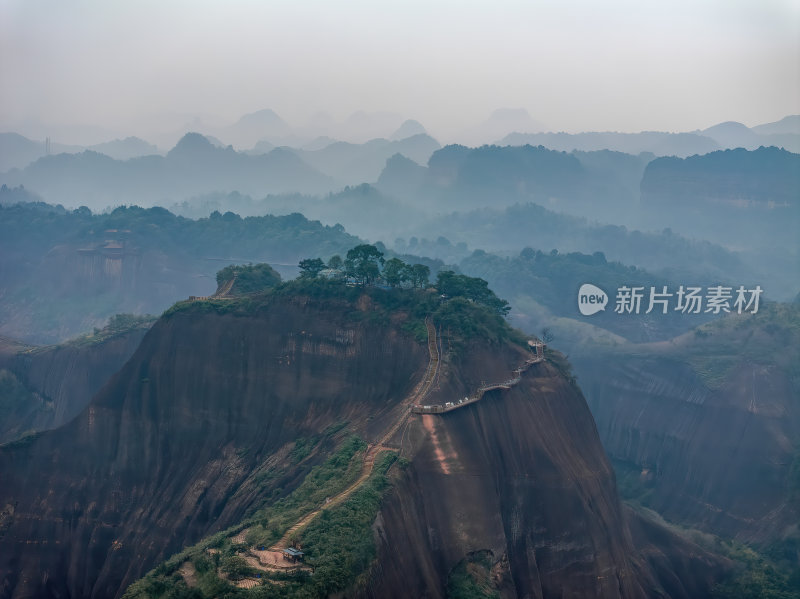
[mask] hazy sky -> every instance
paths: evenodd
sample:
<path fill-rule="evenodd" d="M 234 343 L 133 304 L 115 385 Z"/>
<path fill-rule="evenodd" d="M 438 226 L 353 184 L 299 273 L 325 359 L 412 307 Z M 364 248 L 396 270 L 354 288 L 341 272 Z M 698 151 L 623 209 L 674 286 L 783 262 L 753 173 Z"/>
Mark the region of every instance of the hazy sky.
<path fill-rule="evenodd" d="M 552 130 L 690 130 L 733 119 L 751 126 L 800 112 L 800 0 L 637 0 L 537 1 L 336 0 L 182 1 L 160 0 L 0 0 L 0 130 L 21 125 L 22 121 L 101 126 L 133 135 L 140 126 L 180 127 L 190 115 L 218 116 L 222 123 L 262 108 L 271 108 L 293 124 L 301 124 L 321 110 L 341 120 L 357 109 L 393 111 L 421 121 L 431 131 L 444 135 L 483 120 L 494 108 L 521 107 Z"/>

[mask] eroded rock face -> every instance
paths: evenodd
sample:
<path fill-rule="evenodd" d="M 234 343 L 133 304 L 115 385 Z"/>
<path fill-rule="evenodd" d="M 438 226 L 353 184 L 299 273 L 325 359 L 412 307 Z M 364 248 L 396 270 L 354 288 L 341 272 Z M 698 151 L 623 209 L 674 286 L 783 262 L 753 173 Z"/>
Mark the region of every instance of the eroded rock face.
<path fill-rule="evenodd" d="M 0 422 L 0 443 L 12 441 L 24 433 L 57 428 L 72 419 L 85 408 L 91 399 L 110 378 L 131 357 L 146 333 L 145 328 L 138 328 L 95 344 L 75 345 L 66 344 L 43 349 L 30 353 L 11 346 L 4 353 L 0 347 L 0 368 L 5 369 L 30 393 L 30 402 L 24 406 L 20 406 Z"/>
<path fill-rule="evenodd" d="M 4 596 L 114 597 L 156 564 L 182 548 L 235 523 L 278 488 L 288 492 L 299 484 L 309 464 L 293 464 L 287 457 L 291 443 L 341 421 L 366 438 L 374 441 L 402 412 L 400 405 L 422 378 L 428 363 L 428 349 L 393 324 L 351 317 L 351 311 L 370 311 L 369 302 L 347 305 L 321 304 L 299 298 L 279 298 L 258 313 L 244 316 L 203 312 L 201 306 L 163 318 L 148 332 L 135 354 L 74 421 L 26 442 L 0 448 L 0 576 Z M 657 597 L 665 579 L 684 581 L 667 596 L 702 596 L 712 571 L 713 559 L 684 550 L 665 531 L 667 542 L 639 529 L 634 541 L 615 490 L 614 475 L 601 448 L 593 420 L 579 391 L 548 363 L 532 367 L 516 388 L 488 393 L 479 403 L 441 416 L 416 416 L 391 439 L 411 460 L 399 473 L 377 520 L 379 560 L 363 593 L 375 597 L 442 597 L 452 567 L 474 551 L 491 551 L 497 588 L 507 597 Z M 505 380 L 526 354 L 514 345 L 464 345 L 444 360 L 430 400 L 439 403 L 461 397 L 483 381 Z M 278 478 L 264 486 L 254 474 L 283 465 Z M 644 554 L 660 555 L 657 568 Z"/>
<path fill-rule="evenodd" d="M 614 475 L 601 447 L 592 418 L 580 393 L 548 364 L 534 366 L 512 390 L 491 392 L 479 403 L 442 415 L 424 415 L 406 435 L 414 441 L 417 453 L 381 511 L 377 533 L 380 549 L 380 564 L 368 593 L 373 597 L 444 597 L 448 572 L 473 552 L 489 551 L 496 561 L 495 589 L 505 597 L 647 597 L 654 596 L 697 597 L 708 593 L 720 563 L 692 545 L 695 557 L 670 562 L 681 542 L 662 529 L 659 569 L 648 561 L 644 549 L 654 541 L 638 529 L 635 543 L 616 493 Z M 665 583 L 673 584 L 669 593 L 664 593 Z M 407 572 L 420 573 L 409 579 Z"/>
<path fill-rule="evenodd" d="M 4 597 L 43 596 L 112 597 L 160 561 L 203 536 L 237 522 L 260 495 L 249 474 L 288 442 L 345 419 L 357 426 L 380 425 L 381 420 L 412 389 L 427 364 L 427 348 L 389 327 L 355 325 L 343 311 L 324 311 L 285 301 L 259 317 L 178 314 L 156 323 L 131 359 L 76 420 L 25 445 L 0 448 L 0 506 L 9 506 L 0 525 L 0 569 Z M 289 474 L 274 484 L 288 488 L 299 483 Z"/>
<path fill-rule="evenodd" d="M 688 366 L 677 361 L 651 358 L 612 359 L 600 353 L 574 360 L 607 454 L 638 478 L 638 486 L 644 491 L 647 504 L 668 519 L 684 523 L 727 537 L 747 542 L 768 543 L 780 538 L 784 531 L 798 520 L 798 505 L 792 505 L 787 488 L 788 473 L 795 455 L 800 416 L 797 388 L 781 369 L 749 361 L 738 362 L 716 389 L 710 389 Z"/>

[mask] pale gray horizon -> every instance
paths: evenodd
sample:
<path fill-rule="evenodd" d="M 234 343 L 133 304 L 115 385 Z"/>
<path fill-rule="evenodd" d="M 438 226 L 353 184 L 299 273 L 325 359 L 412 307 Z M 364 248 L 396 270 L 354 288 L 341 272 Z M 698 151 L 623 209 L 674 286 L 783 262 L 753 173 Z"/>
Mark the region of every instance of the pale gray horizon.
<path fill-rule="evenodd" d="M 800 111 L 800 0 L 631 1 L 525 2 L 512 0 L 420 2 L 240 1 L 231 3 L 170 1 L 109 2 L 94 0 L 2 0 L 0 8 L 0 130 L 40 135 L 57 130 L 65 143 L 88 143 L 125 135 L 165 139 L 195 124 L 213 128 L 231 124 L 244 114 L 271 108 L 293 127 L 316 132 L 343 122 L 355 111 L 383 112 L 419 121 L 436 137 L 445 142 L 475 128 L 497 108 L 522 108 L 548 131 L 692 131 L 732 119 L 753 127 Z"/>

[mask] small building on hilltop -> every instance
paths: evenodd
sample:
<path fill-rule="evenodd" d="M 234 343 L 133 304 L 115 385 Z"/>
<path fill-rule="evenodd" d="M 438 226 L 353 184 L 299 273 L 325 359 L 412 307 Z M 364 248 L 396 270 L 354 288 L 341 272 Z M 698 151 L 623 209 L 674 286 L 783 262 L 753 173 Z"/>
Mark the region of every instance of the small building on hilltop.
<path fill-rule="evenodd" d="M 289 561 L 294 562 L 299 562 L 304 560 L 304 552 L 293 547 L 283 548 L 282 553 L 283 557 Z"/>

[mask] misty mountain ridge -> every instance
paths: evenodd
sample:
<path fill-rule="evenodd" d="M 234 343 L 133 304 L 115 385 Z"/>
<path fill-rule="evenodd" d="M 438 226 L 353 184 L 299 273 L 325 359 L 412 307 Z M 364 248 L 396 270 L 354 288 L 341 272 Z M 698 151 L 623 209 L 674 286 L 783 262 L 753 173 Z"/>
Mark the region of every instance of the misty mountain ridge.
<path fill-rule="evenodd" d="M 379 179 L 385 191 L 411 204 L 441 215 L 486 207 L 501 208 L 515 204 L 534 202 L 553 210 L 599 221 L 647 230 L 669 227 L 678 232 L 740 249 L 761 247 L 775 249 L 774 241 L 778 239 L 793 247 L 792 226 L 797 223 L 798 162 L 800 155 L 773 147 L 750 150 L 741 149 L 720 151 L 683 159 L 672 157 L 653 158 L 652 154 L 633 155 L 607 150 L 565 153 L 540 146 L 486 146 L 478 148 L 451 145 L 434 152 L 425 173 L 415 168 L 411 177 L 401 161 L 390 161 Z M 760 210 L 755 221 L 751 210 Z M 686 210 L 694 215 L 685 219 Z M 737 181 L 744 186 L 737 190 Z"/>
<path fill-rule="evenodd" d="M 323 193 L 378 179 L 388 158 L 398 152 L 423 165 L 440 146 L 437 141 L 426 134 L 418 134 L 401 140 L 377 139 L 361 144 L 336 141 L 326 144 L 324 139 L 317 139 L 320 149 L 295 149 L 287 147 L 273 147 L 266 141 L 259 141 L 251 152 L 239 152 L 208 135 L 192 132 L 186 134 L 163 156 L 143 156 L 122 161 L 94 151 L 44 156 L 22 169 L 13 169 L 2 175 L 2 182 L 12 187 L 23 185 L 43 195 L 51 202 L 77 206 L 88 205 L 96 209 L 123 203 L 150 204 L 179 201 L 195 195 L 217 191 L 236 191 L 257 196 L 278 193 Z"/>
<path fill-rule="evenodd" d="M 55 142 L 50 143 L 50 154 L 71 153 L 79 153 L 87 150 L 104 154 L 118 160 L 127 160 L 135 157 L 161 153 L 156 146 L 136 137 L 131 136 L 124 139 L 119 139 L 88 146 L 68 145 Z M 47 145 L 45 141 L 32 140 L 16 133 L 0 133 L 0 173 L 16 168 L 22 168 L 47 155 Z"/>
<path fill-rule="evenodd" d="M 399 236 L 449 237 L 453 241 L 489 249 L 507 236 L 494 229 L 493 238 L 478 242 L 487 223 L 467 234 L 457 230 L 443 217 L 453 212 L 463 213 L 490 207 L 496 209 L 533 202 L 554 210 L 644 230 L 672 227 L 674 231 L 740 250 L 760 249 L 769 253 L 747 262 L 762 262 L 765 278 L 774 282 L 777 271 L 798 261 L 791 248 L 797 220 L 793 194 L 797 187 L 797 155 L 775 148 L 724 151 L 688 159 L 654 158 L 649 154 L 634 156 L 609 150 L 565 153 L 538 146 L 487 146 L 476 148 L 453 145 L 436 149 L 437 142 L 424 134 L 395 142 L 384 139 L 361 145 L 339 142 L 311 152 L 279 147 L 257 156 L 213 146 L 205 136 L 187 133 L 166 156 L 148 156 L 123 162 L 92 152 L 45 157 L 23 170 L 3 175 L 8 191 L 24 186 L 27 193 L 40 194 L 47 201 L 104 208 L 115 203 L 178 205 L 188 198 L 236 192 L 249 198 L 272 198 L 249 203 L 256 211 L 289 213 L 301 210 L 330 224 L 341 223 L 364 238 L 394 239 Z M 347 183 L 325 172 L 348 176 L 350 181 L 376 180 L 376 190 L 353 183 L 343 195 L 336 195 Z M 673 209 L 678 201 L 693 215 L 689 220 Z M 604 242 L 597 248 L 579 246 L 582 251 L 610 251 Z M 774 291 L 782 298 L 791 291 L 784 283 Z M 788 244 L 788 251 L 775 252 L 775 240 Z M 434 233 L 424 226 L 435 221 L 442 231 Z M 731 181 L 741 181 L 743 189 L 731 189 Z M 750 190 L 758 196 L 742 198 L 743 190 Z M 750 210 L 766 209 L 753 220 Z M 432 151 L 426 167 L 419 163 Z M 720 212 L 727 201 L 733 209 Z M 552 247 L 565 247 L 556 240 Z"/>
<path fill-rule="evenodd" d="M 155 155 L 120 161 L 89 150 L 79 154 L 62 154 L 43 157 L 21 170 L 13 170 L 2 175 L 3 182 L 11 186 L 23 184 L 51 201 L 73 206 L 86 205 L 96 209 L 121 204 L 157 204 L 171 199 L 175 201 L 213 190 L 238 190 L 256 195 L 285 192 L 322 193 L 336 186 L 333 180 L 304 162 L 293 151 L 277 148 L 264 155 L 252 156 L 237 152 L 232 147 L 222 148 L 214 145 L 205 137 L 196 133 L 188 133 L 164 156 Z"/>
<path fill-rule="evenodd" d="M 800 115 L 789 115 L 776 122 L 768 123 L 755 126 L 751 128 L 755 132 L 766 135 L 773 134 L 795 134 L 800 135 Z"/>
<path fill-rule="evenodd" d="M 239 119 L 233 126 L 239 128 L 269 130 L 276 134 L 284 134 L 291 129 L 287 122 L 271 109 L 263 109 L 252 113 L 243 115 Z"/>
<path fill-rule="evenodd" d="M 660 157 L 650 162 L 645 169 L 641 184 L 643 202 L 651 201 L 656 202 L 666 194 L 687 201 L 710 200 L 740 205 L 755 205 L 799 208 L 800 202 L 797 191 L 800 186 L 800 155 L 772 146 L 749 151 L 743 148 L 731 149 L 693 156 L 684 159 L 673 157 Z"/>
<path fill-rule="evenodd" d="M 741 123 L 733 121 L 727 121 L 708 128 L 696 133 L 704 135 L 713 139 L 723 148 L 744 147 L 742 148 L 751 149 L 763 145 L 771 145 L 762 143 L 762 140 L 765 136 L 760 135 Z"/>
<path fill-rule="evenodd" d="M 524 108 L 494 110 L 484 122 L 465 129 L 454 137 L 470 145 L 477 146 L 494 143 L 516 145 L 527 143 L 565 150 L 588 150 L 611 149 L 629 153 L 652 152 L 657 155 L 685 156 L 705 153 L 718 149 L 741 147 L 755 149 L 761 145 L 783 147 L 796 152 L 800 150 L 800 115 L 788 116 L 778 122 L 759 125 L 749 128 L 737 122 L 739 134 L 731 136 L 730 125 L 735 122 L 722 123 L 701 131 L 677 132 L 644 131 L 639 133 L 587 132 L 574 134 L 547 132 L 544 125 L 530 116 Z M 422 124 L 412 119 L 403 120 L 397 113 L 357 111 L 340 123 L 331 118 L 312 120 L 306 125 L 292 126 L 270 109 L 264 109 L 241 117 L 235 124 L 222 128 L 212 129 L 221 139 L 228 139 L 239 149 L 253 146 L 255 139 L 266 140 L 275 145 L 286 145 L 302 149 L 319 136 L 362 144 L 377 137 L 397 140 L 428 132 Z M 535 134 L 538 138 L 527 138 Z"/>
<path fill-rule="evenodd" d="M 255 128 L 245 137 L 241 135 L 236 136 L 230 135 L 230 128 L 219 131 L 220 136 L 230 140 L 237 149 L 251 147 L 253 138 L 260 135 L 259 142 L 267 142 L 275 146 L 288 146 L 295 149 L 312 151 L 322 149 L 331 143 L 344 142 L 356 145 L 367 143 L 375 139 L 385 139 L 397 141 L 413 136 L 427 133 L 424 127 L 417 121 L 409 119 L 403 121 L 399 114 L 391 113 L 370 113 L 358 111 L 339 123 L 331 117 L 325 118 L 312 118 L 307 124 L 291 126 L 280 120 L 286 126 L 274 124 L 270 127 L 260 126 Z M 279 118 L 272 110 L 261 111 Z"/>
<path fill-rule="evenodd" d="M 724 122 L 704 130 L 700 133 L 717 141 L 722 149 L 731 149 L 742 148 L 752 150 L 762 146 L 772 146 L 786 149 L 793 152 L 800 152 L 800 126 L 796 123 L 800 122 L 800 117 L 794 119 L 790 116 L 776 123 L 749 128 L 741 123 L 733 121 Z"/>
<path fill-rule="evenodd" d="M 748 149 L 772 145 L 800 152 L 800 115 L 790 115 L 776 122 L 749 127 L 732 121 L 716 125 L 707 129 L 681 133 L 653 132 L 629 133 L 605 132 L 589 132 L 577 133 L 549 132 L 524 109 L 500 109 L 494 111 L 483 123 L 467 128 L 455 137 L 474 146 L 490 143 L 505 145 L 543 145 L 551 149 L 569 151 L 610 149 L 633 154 L 651 152 L 658 156 L 667 155 L 686 156 L 705 153 L 719 149 L 741 147 Z M 428 132 L 421 123 L 412 119 L 403 120 L 398 114 L 385 112 L 370 113 L 357 111 L 341 122 L 326 114 L 315 115 L 304 125 L 292 126 L 272 109 L 263 109 L 243 116 L 229 125 L 213 125 L 197 118 L 176 137 L 171 137 L 170 146 L 188 131 L 200 131 L 216 145 L 223 147 L 231 145 L 240 150 L 250 149 L 249 153 L 265 152 L 271 146 L 286 146 L 309 151 L 319 150 L 336 141 L 363 143 L 375 138 L 385 138 L 396 141 Z M 136 136 L 90 145 L 72 145 L 55 142 L 51 143 L 51 153 L 76 153 L 89 149 L 123 160 L 138 156 L 161 153 L 157 147 Z M 45 154 L 45 142 L 28 139 L 16 133 L 0 133 L 0 172 L 24 167 Z M 163 135 L 157 135 L 160 144 L 164 141 Z"/>
<path fill-rule="evenodd" d="M 69 212 L 62 207 L 28 203 L 0 208 L 0 295 L 0 334 L 37 343 L 57 342 L 103 324 L 108 317 L 121 312 L 160 313 L 178 299 L 194 295 L 203 296 L 213 293 L 215 272 L 231 263 L 270 262 L 286 277 L 296 276 L 298 260 L 310 253 L 328 256 L 345 251 L 361 241 L 338 226 L 326 227 L 295 212 L 284 216 L 254 216 L 243 218 L 230 212 L 215 212 L 204 218 L 193 220 L 177 216 L 162 208 L 119 207 L 109 213 L 93 214 L 85 208 Z"/>
<path fill-rule="evenodd" d="M 93 145 L 86 149 L 107 155 L 117 160 L 126 160 L 141 156 L 160 154 L 159 149 L 154 145 L 133 135 L 121 140 L 117 139 L 111 141 Z"/>
<path fill-rule="evenodd" d="M 554 209 L 606 220 L 609 212 L 627 215 L 638 203 L 640 176 L 653 155 L 632 156 L 617 152 L 569 153 L 549 149 L 543 146 L 484 146 L 475 148 L 459 145 L 449 145 L 433 153 L 425 170 L 413 169 L 413 177 L 401 160 L 390 160 L 379 178 L 377 186 L 407 203 L 438 214 L 484 207 L 498 208 L 516 203 L 533 201 Z"/>
<path fill-rule="evenodd" d="M 514 131 L 522 131 L 537 132 L 545 130 L 545 126 L 530 115 L 525 108 L 501 108 L 493 111 L 485 121 L 466 128 L 455 136 L 459 143 L 478 146 L 493 143 Z"/>
<path fill-rule="evenodd" d="M 349 185 L 376 182 L 386 165 L 386 161 L 395 154 L 401 154 L 420 165 L 427 164 L 433 153 L 441 148 L 440 143 L 425 133 L 421 133 L 399 140 L 391 140 L 383 138 L 373 139 L 362 144 L 356 144 L 338 141 L 317 150 L 290 149 L 305 162 L 324 174 L 343 184 Z"/>
<path fill-rule="evenodd" d="M 215 137 L 224 140 L 224 145 L 232 145 L 238 149 L 243 149 L 252 147 L 262 139 L 270 140 L 288 138 L 293 134 L 293 129 L 287 122 L 271 109 L 263 109 L 255 112 L 242 115 L 237 121 L 229 125 L 220 127 L 203 126 L 202 129 Z"/>
<path fill-rule="evenodd" d="M 649 152 L 659 156 L 664 155 L 684 156 L 705 153 L 719 149 L 719 144 L 711 138 L 691 133 L 640 132 L 635 133 L 602 132 L 568 133 L 561 132 L 557 133 L 512 133 L 499 140 L 500 145 L 520 146 L 525 145 L 544 146 L 555 150 L 572 152 L 576 150 L 587 151 L 612 150 L 632 154 Z"/>
<path fill-rule="evenodd" d="M 567 151 L 581 150 L 588 151 L 607 149 L 633 154 L 650 152 L 658 156 L 671 156 L 685 157 L 697 154 L 705 154 L 715 150 L 736 148 L 755 149 L 761 146 L 776 146 L 795 152 L 800 152 L 800 115 L 792 115 L 779 121 L 749 128 L 743 124 L 733 121 L 723 122 L 706 129 L 687 132 L 676 132 L 644 131 L 635 133 L 607 132 L 582 132 L 578 133 L 529 131 L 518 129 L 499 140 L 498 145 L 543 145 L 552 149 Z"/>
<path fill-rule="evenodd" d="M 411 159 L 397 152 L 388 158 L 384 167 L 380 174 L 375 186 L 380 191 L 389 195 L 402 197 L 409 190 L 418 189 L 423 185 L 428 169 Z"/>

